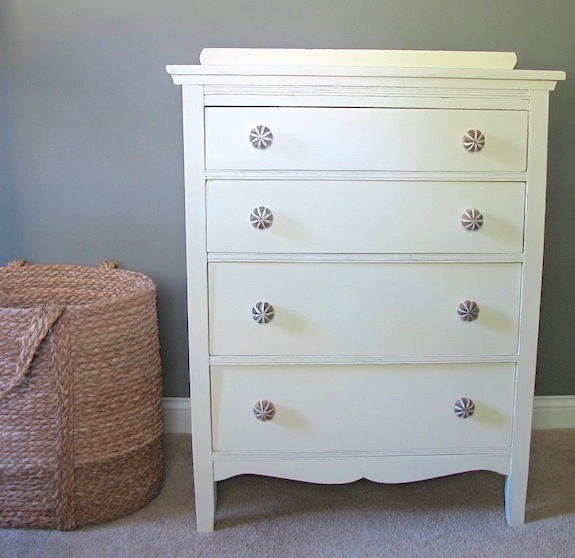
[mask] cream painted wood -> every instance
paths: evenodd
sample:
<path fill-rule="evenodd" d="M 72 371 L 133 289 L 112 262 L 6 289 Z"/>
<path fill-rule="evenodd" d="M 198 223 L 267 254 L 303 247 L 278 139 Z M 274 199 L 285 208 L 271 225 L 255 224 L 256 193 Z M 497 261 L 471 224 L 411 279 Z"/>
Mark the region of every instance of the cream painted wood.
<path fill-rule="evenodd" d="M 328 108 L 288 108 L 266 107 L 257 108 L 209 107 L 205 109 L 206 127 L 206 169 L 315 170 L 372 170 L 377 169 L 393 171 L 522 171 L 526 170 L 527 111 L 451 110 L 342 108 L 336 111 Z M 267 127 L 273 132 L 273 143 L 266 150 L 254 149 L 249 139 L 250 131 L 259 124 Z M 469 129 L 480 129 L 486 138 L 485 147 L 480 152 L 470 153 L 463 148 L 463 137 Z"/>
<path fill-rule="evenodd" d="M 332 88 L 327 95 L 325 86 L 292 86 L 287 92 L 285 86 L 271 85 L 261 87 L 256 91 L 253 85 L 242 85 L 210 86 L 205 89 L 205 106 L 221 107 L 228 105 L 229 95 L 234 95 L 234 107 L 247 107 L 281 106 L 290 107 L 350 107 L 362 108 L 367 104 L 373 108 L 407 108 L 479 110 L 529 110 L 529 99 L 523 96 L 518 97 L 503 91 L 481 90 L 464 92 L 460 89 L 455 89 L 447 85 L 443 88 L 429 90 L 425 98 L 420 97 L 416 89 L 407 83 L 404 88 L 384 86 Z"/>
<path fill-rule="evenodd" d="M 523 229 L 525 184 L 521 182 L 402 182 L 380 181 L 295 181 L 230 180 L 226 181 L 209 181 L 207 185 L 208 252 L 338 253 L 521 253 L 523 249 Z M 262 205 L 273 212 L 273 224 L 265 230 L 258 230 L 250 225 L 249 216 L 252 210 Z M 478 208 L 484 216 L 484 224 L 479 230 L 471 232 L 464 229 L 461 223 L 462 213 L 469 208 Z"/>
<path fill-rule="evenodd" d="M 212 411 L 214 451 L 327 451 L 337 452 L 384 449 L 390 451 L 456 449 L 463 451 L 510 448 L 511 441 L 515 370 L 515 364 L 460 365 L 331 367 L 212 367 Z M 276 409 L 273 419 L 263 423 L 254 418 L 253 404 L 261 399 L 272 401 Z M 467 419 L 457 418 L 453 409 L 455 401 L 463 396 L 472 399 L 477 407 L 475 413 Z"/>
<path fill-rule="evenodd" d="M 204 423 L 204 417 L 209 416 L 210 408 L 209 347 L 207 330 L 204 326 L 208 319 L 208 302 L 205 296 L 207 288 L 207 259 L 205 251 L 205 224 L 203 174 L 202 170 L 204 157 L 203 142 L 204 117 L 202 103 L 202 88 L 197 86 L 185 86 L 183 90 L 183 129 L 184 145 L 194 145 L 195 149 L 186 153 L 185 161 L 185 207 L 187 219 L 186 237 L 187 253 L 187 276 L 188 282 L 187 297 L 188 311 L 194 315 L 194 320 L 188 322 L 191 394 L 193 455 L 194 471 L 194 488 L 196 508 L 204 511 L 197 516 L 197 529 L 203 531 L 213 530 L 216 499 L 216 488 L 211 460 L 206 458 L 211 452 L 211 433 Z"/>
<path fill-rule="evenodd" d="M 521 289 L 524 302 L 522 306 L 522 317 L 519 330 L 521 346 L 518 361 L 519 374 L 517 379 L 516 394 L 514 453 L 510 474 L 506 477 L 505 494 L 505 508 L 507 521 L 511 525 L 521 525 L 524 521 L 529 463 L 531 429 L 537 358 L 537 347 L 542 275 L 545 219 L 545 190 L 547 162 L 547 138 L 549 99 L 547 95 L 539 92 L 533 92 L 530 131 L 528 182 L 529 194 L 526 199 L 525 252 Z"/>
<path fill-rule="evenodd" d="M 216 506 L 216 481 L 247 472 L 322 483 L 348 482 L 364 477 L 380 482 L 406 482 L 467 471 L 490 470 L 506 476 L 505 514 L 511 526 L 524 522 L 536 354 L 544 227 L 548 94 L 565 73 L 511 69 L 515 57 L 498 53 L 476 57 L 475 53 L 289 52 L 205 51 L 202 66 L 168 66 L 174 82 L 183 86 L 190 365 L 195 496 L 198 530 L 212 531 Z M 249 223 L 249 212 L 259 205 L 269 207 L 275 216 L 271 228 L 256 230 Z M 249 131 L 257 125 L 270 127 L 274 142 L 266 149 L 254 149 L 249 142 Z M 475 232 L 464 231 L 458 219 L 467 208 L 483 212 L 484 226 Z M 463 135 L 470 129 L 480 130 L 487 139 L 483 150 L 469 154 L 462 146 Z M 481 309 L 477 320 L 465 323 L 457 318 L 457 305 L 464 300 L 475 300 Z M 253 418 L 253 404 L 265 399 L 275 402 L 276 416 L 265 423 Z M 463 396 L 475 400 L 476 414 L 463 420 L 454 416 L 453 403 Z M 250 311 L 257 301 L 274 305 L 274 319 L 257 325 Z"/>
<path fill-rule="evenodd" d="M 290 93 L 293 87 L 306 86 L 322 87 L 324 91 L 326 86 L 334 87 L 336 92 L 355 86 L 412 87 L 433 94 L 432 89 L 452 87 L 469 91 L 498 89 L 502 95 L 508 94 L 508 90 L 514 90 L 516 95 L 523 96 L 525 91 L 538 90 L 555 90 L 557 80 L 565 80 L 565 72 L 559 71 L 508 70 L 502 69 L 382 67 L 368 66 L 297 66 L 285 65 L 279 66 L 243 65 L 169 65 L 165 68 L 172 75 L 174 83 L 178 85 L 196 85 L 225 87 L 238 85 L 250 86 L 255 95 L 262 86 L 286 86 L 286 94 Z"/>
<path fill-rule="evenodd" d="M 254 65 L 275 66 L 279 65 L 300 66 L 351 66 L 433 68 L 456 68 L 513 69 L 517 61 L 516 53 L 510 52 L 429 51 L 417 50 L 383 50 L 280 49 L 217 48 L 205 48 L 199 58 L 202 65 Z"/>
<path fill-rule="evenodd" d="M 223 263 L 209 265 L 210 321 L 210 349 L 212 355 L 438 355 L 516 354 L 518 337 L 520 264 L 305 264 Z M 251 306 L 260 301 L 270 302 L 275 310 L 274 319 L 266 324 L 258 324 L 252 318 Z M 479 318 L 473 322 L 463 322 L 458 315 L 458 304 L 469 299 L 476 301 L 480 308 Z"/>
<path fill-rule="evenodd" d="M 511 458 L 507 455 L 492 452 L 483 454 L 407 454 L 403 453 L 382 455 L 374 452 L 368 455 L 356 452 L 341 452 L 330 454 L 323 453 L 293 452 L 277 454 L 279 452 L 251 452 L 240 455 L 235 452 L 218 452 L 214 454 L 214 473 L 216 480 L 223 480 L 237 475 L 248 474 L 263 475 L 323 484 L 335 484 L 348 483 L 364 478 L 381 483 L 405 483 L 456 474 L 471 470 L 483 470 L 492 471 L 504 475 L 509 471 Z M 329 458 L 329 468 L 325 463 Z"/>

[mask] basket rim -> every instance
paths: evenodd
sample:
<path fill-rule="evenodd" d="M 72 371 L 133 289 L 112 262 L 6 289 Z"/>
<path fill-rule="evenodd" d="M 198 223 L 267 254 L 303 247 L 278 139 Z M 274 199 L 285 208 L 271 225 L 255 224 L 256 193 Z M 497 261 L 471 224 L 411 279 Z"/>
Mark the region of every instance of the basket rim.
<path fill-rule="evenodd" d="M 0 266 L 0 272 L 6 272 L 15 273 L 33 270 L 53 268 L 61 270 L 85 270 L 83 271 L 90 270 L 94 272 L 103 273 L 112 272 L 116 273 L 121 272 L 125 273 L 142 275 L 146 277 L 143 273 L 120 267 L 108 268 L 104 268 L 96 266 L 83 265 L 79 264 L 61 263 L 30 263 L 25 260 L 18 260 L 14 262 L 9 262 L 9 265 Z M 19 265 L 10 265 L 10 263 L 15 264 Z"/>
<path fill-rule="evenodd" d="M 140 272 L 120 268 L 106 269 L 95 267 L 70 264 L 27 264 L 15 267 L 7 266 L 0 268 L 0 300 L 4 299 L 0 304 L 0 312 L 13 312 L 17 310 L 27 311 L 51 305 L 62 306 L 69 308 L 80 308 L 104 306 L 112 303 L 116 304 L 120 301 L 134 298 L 150 292 L 156 294 L 156 285 L 148 276 Z M 47 272 L 53 273 L 57 272 L 73 278 L 75 273 L 97 277 L 101 277 L 104 280 L 113 280 L 115 276 L 121 278 L 126 287 L 126 291 L 114 294 L 107 293 L 97 298 L 92 298 L 84 302 L 78 303 L 65 302 L 66 297 L 54 297 L 54 301 L 44 303 L 10 304 L 10 296 L 2 293 L 2 278 L 9 276 L 14 279 L 20 275 L 23 277 L 33 275 L 39 276 Z M 75 288 L 81 288 L 82 277 L 78 276 L 79 285 Z"/>

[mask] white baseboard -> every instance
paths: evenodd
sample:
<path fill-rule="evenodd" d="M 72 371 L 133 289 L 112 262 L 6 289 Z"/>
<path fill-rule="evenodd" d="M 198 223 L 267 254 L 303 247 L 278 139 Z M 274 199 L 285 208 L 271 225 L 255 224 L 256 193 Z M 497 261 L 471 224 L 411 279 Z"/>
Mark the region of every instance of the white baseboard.
<path fill-rule="evenodd" d="M 163 398 L 164 422 L 164 428 L 166 433 L 191 433 L 191 413 L 190 398 Z"/>
<path fill-rule="evenodd" d="M 575 428 L 575 396 L 536 396 L 534 402 L 533 423 L 533 429 L 573 428 Z"/>
<path fill-rule="evenodd" d="M 534 402 L 533 429 L 571 428 L 575 428 L 575 396 L 536 396 Z M 190 398 L 163 398 L 165 430 L 168 433 L 191 433 L 191 425 Z"/>

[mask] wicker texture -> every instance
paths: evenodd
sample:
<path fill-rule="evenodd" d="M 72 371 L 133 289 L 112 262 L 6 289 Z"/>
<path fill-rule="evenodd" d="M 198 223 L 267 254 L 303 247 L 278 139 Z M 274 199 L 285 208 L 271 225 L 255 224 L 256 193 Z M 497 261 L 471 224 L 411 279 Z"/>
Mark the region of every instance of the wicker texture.
<path fill-rule="evenodd" d="M 99 268 L 56 265 L 28 265 L 20 260 L 0 269 L 0 527 L 29 527 L 67 530 L 116 518 L 142 507 L 157 494 L 161 486 L 163 421 L 161 403 L 162 392 L 155 287 L 150 279 L 138 273 L 117 269 L 113 262 L 104 261 Z"/>

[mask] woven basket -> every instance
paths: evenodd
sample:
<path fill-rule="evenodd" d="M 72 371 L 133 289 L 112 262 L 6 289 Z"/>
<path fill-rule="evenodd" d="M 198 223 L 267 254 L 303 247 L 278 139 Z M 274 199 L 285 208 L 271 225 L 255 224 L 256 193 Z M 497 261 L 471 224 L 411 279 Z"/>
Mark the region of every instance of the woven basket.
<path fill-rule="evenodd" d="M 161 487 L 163 422 L 161 403 L 161 380 L 155 286 L 148 277 L 138 273 L 117 269 L 114 263 L 106 261 L 97 268 L 57 265 L 27 265 L 21 260 L 0 268 L 0 527 L 27 527 L 71 530 L 83 525 L 99 523 L 130 513 L 148 503 Z"/>

